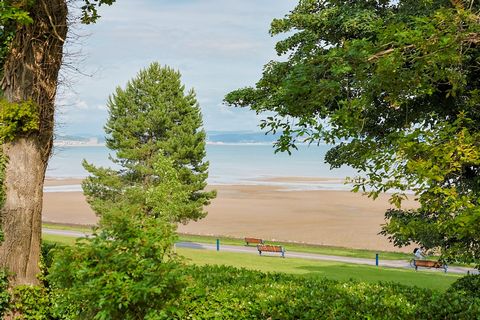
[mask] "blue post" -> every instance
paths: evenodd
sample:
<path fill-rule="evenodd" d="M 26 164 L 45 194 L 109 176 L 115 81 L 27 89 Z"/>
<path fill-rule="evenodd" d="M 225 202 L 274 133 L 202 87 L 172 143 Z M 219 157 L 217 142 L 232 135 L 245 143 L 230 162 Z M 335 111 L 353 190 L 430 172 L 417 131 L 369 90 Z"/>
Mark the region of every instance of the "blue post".
<path fill-rule="evenodd" d="M 380 254 L 376 253 L 376 265 L 378 268 L 379 264 L 379 255 Z"/>
<path fill-rule="evenodd" d="M 218 239 L 216 239 L 216 248 L 218 252 L 220 249 L 220 240 Z"/>

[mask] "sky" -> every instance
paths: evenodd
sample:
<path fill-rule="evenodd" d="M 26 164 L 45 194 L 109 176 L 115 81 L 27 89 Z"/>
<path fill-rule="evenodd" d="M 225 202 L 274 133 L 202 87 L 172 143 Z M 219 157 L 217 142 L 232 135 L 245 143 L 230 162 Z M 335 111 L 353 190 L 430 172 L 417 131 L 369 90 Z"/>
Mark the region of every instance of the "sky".
<path fill-rule="evenodd" d="M 124 87 L 127 81 L 152 62 L 156 61 L 163 65 L 168 65 L 180 71 L 187 89 L 194 88 L 202 110 L 204 126 L 207 131 L 260 131 L 258 124 L 262 117 L 247 109 L 228 107 L 221 103 L 225 94 L 237 88 L 254 85 L 261 75 L 263 66 L 269 61 L 278 59 L 274 49 L 275 44 L 281 37 L 272 38 L 268 32 L 272 19 L 285 16 L 296 4 L 298 0 L 118 0 L 113 6 L 102 6 L 100 11 L 101 19 L 94 25 L 72 27 L 70 35 L 70 42 L 66 48 L 66 66 L 61 71 L 63 82 L 57 97 L 57 115 L 56 134 L 61 135 L 72 135 L 79 134 L 102 135 L 107 115 L 106 101 L 117 86 Z"/>

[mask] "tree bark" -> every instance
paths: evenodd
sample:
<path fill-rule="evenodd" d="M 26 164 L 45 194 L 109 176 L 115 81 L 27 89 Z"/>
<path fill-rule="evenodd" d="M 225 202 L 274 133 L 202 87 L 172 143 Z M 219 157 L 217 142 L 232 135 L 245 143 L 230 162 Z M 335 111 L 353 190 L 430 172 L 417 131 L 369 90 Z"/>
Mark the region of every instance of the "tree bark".
<path fill-rule="evenodd" d="M 32 101 L 39 106 L 40 117 L 39 130 L 18 136 L 2 145 L 2 149 L 8 160 L 5 175 L 4 185 L 6 193 L 6 200 L 1 212 L 3 230 L 5 239 L 0 248 L 0 266 L 7 268 L 12 274 L 10 286 L 25 284 L 38 284 L 41 237 L 41 217 L 44 177 L 53 142 L 54 112 L 54 104 L 58 80 L 58 74 L 62 61 L 64 40 L 67 32 L 67 8 L 65 0 L 36 0 L 29 11 L 34 23 L 19 28 L 11 45 L 10 53 L 5 62 L 3 76 L 0 84 L 5 98 L 11 102 Z"/>

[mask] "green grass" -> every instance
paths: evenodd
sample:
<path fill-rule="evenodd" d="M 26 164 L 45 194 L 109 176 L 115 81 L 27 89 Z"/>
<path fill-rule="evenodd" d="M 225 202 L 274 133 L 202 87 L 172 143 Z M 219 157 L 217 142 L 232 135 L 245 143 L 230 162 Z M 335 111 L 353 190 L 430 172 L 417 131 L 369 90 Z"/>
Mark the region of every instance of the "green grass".
<path fill-rule="evenodd" d="M 92 228 L 87 226 L 80 226 L 68 225 L 58 224 L 46 223 L 42 223 L 42 227 L 44 228 L 60 230 L 78 231 L 81 232 L 91 232 L 92 230 Z"/>
<path fill-rule="evenodd" d="M 177 252 L 188 259 L 190 263 L 198 265 L 225 265 L 267 272 L 278 272 L 313 277 L 334 279 L 342 281 L 352 279 L 364 282 L 369 282 L 390 281 L 407 285 L 438 290 L 445 290 L 457 279 L 462 276 L 455 274 L 445 274 L 440 272 L 418 271 L 407 269 L 381 268 L 372 266 L 349 264 L 336 262 L 289 258 L 262 256 L 248 254 L 225 252 L 219 252 L 202 250 L 178 248 Z"/>
<path fill-rule="evenodd" d="M 375 259 L 375 254 L 378 253 L 381 260 L 408 260 L 412 258 L 411 254 L 396 252 L 377 251 L 360 249 L 353 249 L 340 247 L 326 246 L 285 242 L 272 242 L 268 241 L 268 243 L 273 243 L 284 246 L 287 251 L 292 251 L 308 253 L 312 253 L 350 257 Z M 245 243 L 243 239 L 228 237 L 220 237 L 195 235 L 179 234 L 179 241 L 206 243 L 214 244 L 217 238 L 220 239 L 220 244 L 231 245 L 245 246 Z M 86 232 L 92 231 L 89 227 L 48 224 L 43 223 L 43 227 L 52 229 L 65 230 L 69 230 Z"/>
<path fill-rule="evenodd" d="M 267 241 L 267 243 L 272 243 L 284 246 L 287 251 L 291 251 L 329 255 L 350 257 L 375 259 L 375 254 L 378 253 L 381 260 L 409 260 L 413 257 L 412 254 L 408 254 L 399 252 L 394 252 L 378 251 L 359 249 L 354 249 L 339 247 L 304 244 L 284 242 L 273 242 Z M 220 244 L 231 245 L 238 245 L 242 246 L 246 244 L 243 239 L 224 237 L 203 236 L 180 234 L 179 237 L 180 241 L 207 243 L 214 244 L 217 238 L 220 239 Z"/>
<path fill-rule="evenodd" d="M 47 242 L 54 243 L 58 243 L 66 245 L 71 245 L 75 244 L 76 240 L 76 238 L 74 237 L 61 235 L 45 234 L 46 233 L 42 234 L 42 241 Z"/>
<path fill-rule="evenodd" d="M 241 253 L 219 252 L 204 250 L 178 248 L 177 252 L 186 258 L 189 263 L 200 265 L 226 265 L 260 271 L 267 272 L 279 272 L 304 276 L 342 280 L 354 279 L 359 281 L 368 282 L 390 281 L 408 285 L 439 290 L 444 290 L 449 287 L 451 283 L 458 279 L 461 275 L 436 272 L 422 271 L 417 272 L 407 269 L 380 268 L 371 266 L 341 263 L 336 262 L 291 258 L 282 259 L 281 257 L 273 256 L 261 256 Z M 43 234 L 43 241 L 60 243 L 66 245 L 73 245 L 76 241 L 75 237 L 60 235 Z"/>

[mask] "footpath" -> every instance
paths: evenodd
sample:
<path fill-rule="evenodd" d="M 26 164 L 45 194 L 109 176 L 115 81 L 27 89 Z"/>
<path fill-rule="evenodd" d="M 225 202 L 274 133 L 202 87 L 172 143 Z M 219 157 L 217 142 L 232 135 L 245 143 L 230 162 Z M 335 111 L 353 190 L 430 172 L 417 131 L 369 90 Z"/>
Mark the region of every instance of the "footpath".
<path fill-rule="evenodd" d="M 375 267 L 376 263 L 375 259 L 360 258 L 340 256 L 326 255 L 311 253 L 307 253 L 291 251 L 285 251 L 285 258 L 294 258 L 315 260 L 330 261 L 352 264 L 370 265 Z M 230 245 L 220 245 L 219 251 L 258 255 L 257 247 L 253 247 Z M 174 245 L 178 248 L 182 248 L 204 250 L 217 250 L 216 244 L 211 244 L 195 242 L 178 242 Z M 382 260 L 380 256 L 378 267 L 383 267 L 405 269 L 412 269 L 408 261 L 404 260 Z M 42 232 L 46 234 L 58 235 L 76 237 L 85 237 L 89 235 L 89 233 L 69 230 L 62 230 L 43 228 Z M 480 272 L 473 268 L 454 266 L 448 266 L 448 273 L 469 274 L 477 274 Z M 430 269 L 430 271 L 439 272 L 443 272 L 443 269 Z M 264 253 L 261 255 L 268 255 L 268 253 Z"/>

